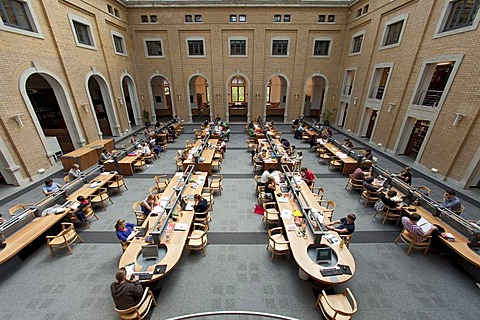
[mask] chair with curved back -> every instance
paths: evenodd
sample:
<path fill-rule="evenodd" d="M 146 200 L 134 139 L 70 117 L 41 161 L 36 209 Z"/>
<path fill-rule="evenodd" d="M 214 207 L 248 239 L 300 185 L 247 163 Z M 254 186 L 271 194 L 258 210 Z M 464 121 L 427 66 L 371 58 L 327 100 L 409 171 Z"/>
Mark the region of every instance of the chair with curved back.
<path fill-rule="evenodd" d="M 149 189 L 149 194 L 150 194 L 154 195 L 158 197 L 162 195 L 161 189 L 156 186 L 154 186 Z"/>
<path fill-rule="evenodd" d="M 219 159 L 213 159 L 212 162 L 212 170 L 215 171 L 220 171 L 222 167 L 222 162 L 223 162 L 222 158 L 217 158 Z"/>
<path fill-rule="evenodd" d="M 354 314 L 356 313 L 358 309 L 356 301 L 354 297 L 349 288 L 346 288 L 343 293 L 337 294 L 327 295 L 323 289 L 322 292 L 318 297 L 315 304 L 315 308 L 319 308 L 323 315 L 325 319 L 352 319 Z"/>
<path fill-rule="evenodd" d="M 202 190 L 202 197 L 206 199 L 208 204 L 210 207 L 211 211 L 213 211 L 214 200 L 214 196 L 213 195 L 214 191 L 212 188 L 208 187 L 203 187 Z"/>
<path fill-rule="evenodd" d="M 106 207 L 105 202 L 110 201 L 113 205 L 113 203 L 108 194 L 106 188 L 101 188 L 98 190 L 98 194 L 96 194 L 89 196 L 90 201 L 92 205 L 101 204 L 103 207 L 105 211 L 106 209 Z"/>
<path fill-rule="evenodd" d="M 70 245 L 78 239 L 82 242 L 84 242 L 82 238 L 78 235 L 74 227 L 73 223 L 67 222 L 69 223 L 63 222 L 62 225 L 62 231 L 58 235 L 54 236 L 46 236 L 47 244 L 50 250 L 52 256 L 55 256 L 54 248 L 62 248 L 66 247 L 72 255 L 73 251 Z"/>
<path fill-rule="evenodd" d="M 349 190 L 350 194 L 352 190 L 362 190 L 363 188 L 363 180 L 354 179 L 353 174 L 349 174 L 349 178 L 345 187 L 346 190 Z"/>
<path fill-rule="evenodd" d="M 175 158 L 176 164 L 176 171 L 183 171 L 183 161 L 181 157 L 180 156 L 176 156 Z"/>
<path fill-rule="evenodd" d="M 344 241 L 344 245 L 348 248 L 349 248 L 349 246 L 351 239 L 353 235 L 353 233 L 351 234 L 339 234 L 340 238 Z"/>
<path fill-rule="evenodd" d="M 317 202 L 323 200 L 324 195 L 326 191 L 325 188 L 321 187 L 314 187 L 312 190 L 313 195 Z"/>
<path fill-rule="evenodd" d="M 149 287 L 146 287 L 143 296 L 138 304 L 127 309 L 123 310 L 118 309 L 114 306 L 115 311 L 117 312 L 122 320 L 131 320 L 136 319 L 140 320 L 144 318 L 148 313 L 150 311 L 151 307 L 156 305 L 156 301 L 153 295 L 152 291 L 149 290 Z"/>
<path fill-rule="evenodd" d="M 208 243 L 207 232 L 208 228 L 207 225 L 200 223 L 194 223 L 193 225 L 193 229 L 189 236 L 188 237 L 187 244 L 187 248 L 189 251 L 189 255 L 192 250 L 198 250 L 196 251 L 202 250 L 203 255 L 205 256 L 206 254 L 205 248 Z"/>
<path fill-rule="evenodd" d="M 401 218 L 402 211 L 394 208 L 391 208 L 385 205 L 383 212 L 384 216 L 384 218 L 382 222 L 382 226 L 388 220 L 396 221 L 396 225 L 397 227 Z"/>
<path fill-rule="evenodd" d="M 323 210 L 325 215 L 331 220 L 332 220 L 333 214 L 336 207 L 336 203 L 332 200 L 321 200 L 319 201 L 318 201 L 321 210 Z"/>
<path fill-rule="evenodd" d="M 141 226 L 145 220 L 146 219 L 146 215 L 145 214 L 141 209 L 141 201 L 137 201 L 132 205 L 132 209 L 135 215 L 137 223 L 137 226 Z"/>
<path fill-rule="evenodd" d="M 361 192 L 360 197 L 358 200 L 359 202 L 362 198 L 365 202 L 365 207 L 366 207 L 368 203 L 374 203 L 380 199 L 380 193 L 378 192 L 373 192 L 363 187 Z"/>
<path fill-rule="evenodd" d="M 134 171 L 138 170 L 143 171 L 146 169 L 146 163 L 144 155 L 142 155 L 133 163 L 133 167 Z"/>
<path fill-rule="evenodd" d="M 329 162 L 328 170 L 341 170 L 343 162 L 342 164 L 342 162 L 338 156 L 331 156 Z"/>
<path fill-rule="evenodd" d="M 326 164 L 328 160 L 329 161 L 331 156 L 330 155 L 327 150 L 323 150 L 325 151 L 319 153 L 319 163 L 324 164 Z"/>
<path fill-rule="evenodd" d="M 399 235 L 395 240 L 394 243 L 397 243 L 399 239 L 400 240 L 409 245 L 407 252 L 408 256 L 413 248 L 420 249 L 424 249 L 424 253 L 422 254 L 426 255 L 427 254 L 431 244 L 431 236 L 427 237 L 427 241 L 421 242 L 417 241 L 411 236 L 409 231 L 407 229 L 403 228 Z"/>
<path fill-rule="evenodd" d="M 69 175 L 67 175 L 63 177 L 63 179 L 65 183 L 69 183 L 71 180 Z"/>
<path fill-rule="evenodd" d="M 425 186 L 421 185 L 419 186 L 412 186 L 412 188 L 416 189 L 421 193 L 427 196 L 428 196 L 431 190 L 429 190 L 431 189 Z"/>
<path fill-rule="evenodd" d="M 78 220 L 78 219 L 75 213 L 71 213 L 70 219 L 72 222 L 81 223 L 86 223 L 88 229 L 90 226 L 90 219 L 94 217 L 97 219 L 95 220 L 99 220 L 98 216 L 96 214 L 92 208 L 91 204 L 90 204 L 84 209 L 84 213 L 87 219 L 87 221 L 85 222 Z"/>
<path fill-rule="evenodd" d="M 218 190 L 220 195 L 222 194 L 223 187 L 222 183 L 223 177 L 223 175 L 212 175 L 211 177 L 210 188 L 213 190 Z"/>
<path fill-rule="evenodd" d="M 167 175 L 158 175 L 154 177 L 155 182 L 157 183 L 157 187 L 163 192 L 166 189 L 170 182 L 170 180 Z"/>
<path fill-rule="evenodd" d="M 264 204 L 263 202 L 264 214 L 263 220 L 264 222 L 264 229 L 267 229 L 268 225 L 277 225 L 280 221 L 279 213 L 276 202 L 265 202 Z"/>
<path fill-rule="evenodd" d="M 269 239 L 267 247 L 267 251 L 268 250 L 272 251 L 271 260 L 272 262 L 275 255 L 287 255 L 287 260 L 289 260 L 290 252 L 289 241 L 285 239 L 283 232 L 283 227 L 275 227 L 277 228 L 272 228 L 268 230 L 268 235 Z"/>
<path fill-rule="evenodd" d="M 211 220 L 211 206 L 209 206 L 206 211 L 202 212 L 194 212 L 194 223 L 199 223 L 203 224 L 207 226 L 207 230 L 209 230 L 209 223 Z"/>
<path fill-rule="evenodd" d="M 116 174 L 118 175 L 115 175 L 113 181 L 110 182 L 108 186 L 108 189 L 118 189 L 122 195 L 123 193 L 121 189 L 122 187 L 128 190 L 128 187 L 127 187 L 123 177 L 124 176 Z"/>
<path fill-rule="evenodd" d="M 10 215 L 13 216 L 14 216 L 16 212 L 22 210 L 22 212 L 26 210 L 27 210 L 28 207 L 31 207 L 35 205 L 33 204 L 18 204 L 12 207 L 8 210 Z"/>
<path fill-rule="evenodd" d="M 460 214 L 465 210 L 465 206 L 463 205 L 462 204 L 460 210 L 454 211 L 453 210 L 451 211 L 458 215 L 462 215 Z"/>

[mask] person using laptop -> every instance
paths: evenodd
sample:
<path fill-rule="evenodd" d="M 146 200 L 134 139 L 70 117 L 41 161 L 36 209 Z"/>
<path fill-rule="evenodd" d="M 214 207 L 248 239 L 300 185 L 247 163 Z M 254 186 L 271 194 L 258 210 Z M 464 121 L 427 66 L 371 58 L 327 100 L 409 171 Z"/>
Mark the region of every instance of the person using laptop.
<path fill-rule="evenodd" d="M 195 194 L 194 197 L 195 204 L 194 204 L 193 208 L 195 213 L 199 212 L 200 213 L 206 212 L 208 209 L 208 203 L 206 199 L 204 198 L 199 194 Z"/>
<path fill-rule="evenodd" d="M 71 181 L 72 180 L 73 180 L 80 177 L 81 175 L 81 171 L 78 164 L 74 163 L 69 171 L 68 175 Z"/>
<path fill-rule="evenodd" d="M 154 208 L 154 207 L 158 205 L 156 197 L 152 194 L 149 194 L 141 203 L 141 209 L 143 213 L 147 216 L 149 215 Z"/>
<path fill-rule="evenodd" d="M 326 225 L 328 229 L 336 232 L 340 234 L 347 235 L 353 234 L 355 230 L 355 226 L 354 222 L 356 219 L 356 215 L 353 213 L 348 213 L 347 217 L 336 220 Z M 339 224 L 338 228 L 333 226 L 337 224 Z"/>
<path fill-rule="evenodd" d="M 63 186 L 55 182 L 51 179 L 48 179 L 44 181 L 45 185 L 42 189 L 45 196 L 48 196 L 60 190 L 61 187 Z"/>
<path fill-rule="evenodd" d="M 134 232 L 135 224 L 129 223 L 125 223 L 127 222 L 123 219 L 119 219 L 115 225 L 116 233 L 117 237 L 122 241 L 127 242 L 129 237 L 132 232 Z"/>
<path fill-rule="evenodd" d="M 136 274 L 131 281 L 126 278 L 126 272 L 125 268 L 121 268 L 117 270 L 115 275 L 116 281 L 111 284 L 111 292 L 116 308 L 121 310 L 125 310 L 131 307 L 137 305 L 141 301 L 144 291 L 144 289 L 141 284 Z"/>
<path fill-rule="evenodd" d="M 80 195 L 81 196 L 78 196 L 76 200 L 80 203 L 75 212 L 74 212 L 78 220 L 84 222 L 88 222 L 85 212 L 87 208 L 90 204 L 90 201 L 84 197 Z"/>

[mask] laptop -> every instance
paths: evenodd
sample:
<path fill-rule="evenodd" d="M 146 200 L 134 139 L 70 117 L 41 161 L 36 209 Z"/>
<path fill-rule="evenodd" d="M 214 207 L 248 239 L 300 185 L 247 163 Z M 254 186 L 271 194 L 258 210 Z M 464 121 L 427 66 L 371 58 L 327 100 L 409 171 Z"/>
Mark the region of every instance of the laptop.
<path fill-rule="evenodd" d="M 183 197 L 181 200 L 181 203 L 180 203 L 182 210 L 187 211 L 192 211 L 193 209 L 194 203 L 190 202 L 188 202 L 188 195 L 187 197 Z"/>
<path fill-rule="evenodd" d="M 142 255 L 144 260 L 157 260 L 159 256 L 158 250 L 158 246 L 154 244 L 150 244 L 146 245 L 143 245 L 142 248 Z"/>
<path fill-rule="evenodd" d="M 316 251 L 316 263 L 320 265 L 324 265 L 327 266 L 331 265 L 332 261 L 332 249 L 329 247 L 324 247 L 322 248 L 317 248 Z"/>
<path fill-rule="evenodd" d="M 146 234 L 149 228 L 149 222 L 147 219 L 145 226 L 146 227 L 142 227 L 138 229 L 138 234 L 137 232 L 136 237 L 144 237 Z"/>

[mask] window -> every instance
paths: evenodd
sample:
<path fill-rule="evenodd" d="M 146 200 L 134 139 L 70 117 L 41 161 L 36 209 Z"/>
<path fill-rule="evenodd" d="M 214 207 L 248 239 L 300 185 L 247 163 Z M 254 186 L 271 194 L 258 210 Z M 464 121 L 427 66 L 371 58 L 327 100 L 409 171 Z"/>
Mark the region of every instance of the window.
<path fill-rule="evenodd" d="M 230 15 L 230 17 L 229 21 L 232 22 L 237 22 L 237 16 L 235 15 Z"/>
<path fill-rule="evenodd" d="M 107 7 L 108 13 L 113 14 L 113 7 L 112 6 L 107 4 Z"/>
<path fill-rule="evenodd" d="M 185 21 L 186 23 L 190 23 L 193 22 L 192 15 L 185 15 Z"/>
<path fill-rule="evenodd" d="M 203 21 L 202 18 L 202 16 L 200 15 L 195 15 L 195 22 L 198 23 Z"/>
<path fill-rule="evenodd" d="M 362 14 L 362 8 L 361 8 L 357 10 L 356 17 L 360 17 Z"/>
<path fill-rule="evenodd" d="M 122 34 L 114 31 L 112 31 L 112 38 L 113 40 L 115 53 L 121 55 L 127 55 L 125 43 L 124 38 Z"/>
<path fill-rule="evenodd" d="M 406 19 L 408 18 L 408 14 L 403 14 L 391 20 L 386 22 L 382 43 L 382 48 L 388 48 L 392 47 L 399 46 L 401 41 L 406 24 Z"/>
<path fill-rule="evenodd" d="M 239 15 L 239 22 L 246 22 L 247 21 L 246 16 L 247 15 Z"/>
<path fill-rule="evenodd" d="M 141 23 L 148 23 L 148 16 L 146 15 L 142 15 L 140 16 L 141 18 Z"/>
<path fill-rule="evenodd" d="M 39 28 L 39 25 L 36 19 L 31 2 L 31 0 L 0 0 L 0 14 L 1 18 L 0 25 L 0 29 L 3 30 L 38 37 L 43 37 Z"/>
<path fill-rule="evenodd" d="M 245 102 L 245 87 L 246 83 L 244 78 L 240 76 L 237 76 L 231 80 L 231 102 Z"/>
<path fill-rule="evenodd" d="M 352 39 L 351 54 L 359 54 L 361 51 L 362 46 L 363 42 L 364 34 L 366 32 L 362 31 L 355 34 Z"/>
<path fill-rule="evenodd" d="M 316 38 L 315 40 L 314 38 L 313 52 L 312 56 L 319 57 L 329 57 L 330 55 L 331 39 L 323 38 Z"/>
<path fill-rule="evenodd" d="M 157 23 L 158 21 L 157 15 L 151 15 L 150 18 L 150 22 L 153 23 Z"/>
<path fill-rule="evenodd" d="M 77 46 L 90 49 L 96 49 L 96 46 L 92 31 L 92 28 L 90 22 L 83 18 L 72 14 L 68 14 L 74 36 Z"/>
<path fill-rule="evenodd" d="M 335 22 L 335 15 L 328 15 L 328 22 L 331 23 Z"/>
<path fill-rule="evenodd" d="M 204 40 L 202 39 L 187 39 L 187 44 L 188 56 L 199 57 L 205 57 Z"/>
<path fill-rule="evenodd" d="M 283 23 L 284 22 L 291 22 L 291 15 L 284 15 Z"/>
<path fill-rule="evenodd" d="M 272 39 L 272 47 L 271 56 L 288 56 L 288 44 L 289 40 L 287 39 Z"/>
<path fill-rule="evenodd" d="M 368 13 L 369 7 L 369 5 L 368 4 L 364 6 L 363 10 L 363 14 L 364 14 Z"/>
<path fill-rule="evenodd" d="M 114 14 L 117 18 L 118 17 L 120 16 L 119 13 L 118 9 L 114 8 Z"/>
<path fill-rule="evenodd" d="M 234 57 L 243 56 L 247 56 L 247 39 L 245 38 L 229 38 L 229 56 L 236 56 Z"/>
<path fill-rule="evenodd" d="M 277 22 L 281 22 L 281 15 L 274 15 L 274 20 L 272 21 Z"/>
<path fill-rule="evenodd" d="M 478 12 L 479 6 L 479 0 L 458 0 L 454 1 L 450 1 L 449 8 L 448 17 L 444 27 L 443 31 L 448 31 L 465 27 L 472 26 Z"/>
<path fill-rule="evenodd" d="M 322 22 L 320 23 L 326 22 L 326 15 L 319 15 L 318 18 L 318 22 Z"/>
<path fill-rule="evenodd" d="M 151 57 L 155 58 L 156 57 L 163 57 L 163 53 L 162 40 L 160 39 L 144 39 L 145 49 L 145 53 L 146 57 Z"/>

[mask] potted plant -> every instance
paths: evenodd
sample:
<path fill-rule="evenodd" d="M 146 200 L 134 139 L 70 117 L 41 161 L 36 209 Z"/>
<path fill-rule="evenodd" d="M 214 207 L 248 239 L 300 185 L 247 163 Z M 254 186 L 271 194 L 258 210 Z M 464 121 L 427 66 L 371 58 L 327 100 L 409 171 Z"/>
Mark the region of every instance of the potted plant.
<path fill-rule="evenodd" d="M 148 110 L 144 109 L 143 112 L 143 117 L 145 122 L 145 126 L 150 126 L 150 114 Z"/>
<path fill-rule="evenodd" d="M 321 115 L 321 116 L 323 120 L 323 124 L 329 126 L 330 124 L 330 120 L 331 116 L 332 116 L 336 113 L 336 109 L 331 109 L 331 110 L 327 108 Z"/>

